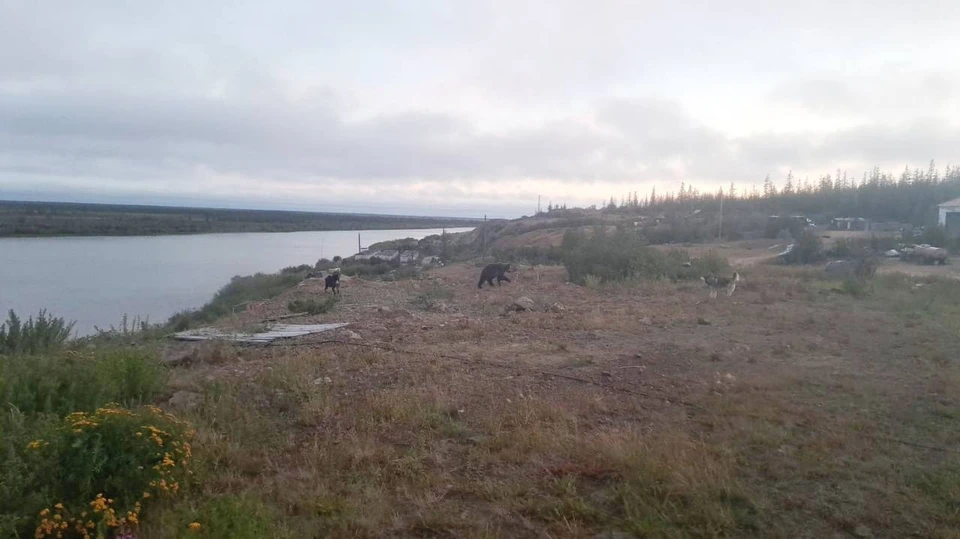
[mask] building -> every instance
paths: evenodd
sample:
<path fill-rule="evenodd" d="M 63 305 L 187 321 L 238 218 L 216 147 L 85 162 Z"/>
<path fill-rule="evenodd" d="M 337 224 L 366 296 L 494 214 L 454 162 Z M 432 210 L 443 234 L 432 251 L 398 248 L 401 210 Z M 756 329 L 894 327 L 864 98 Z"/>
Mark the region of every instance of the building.
<path fill-rule="evenodd" d="M 399 259 L 401 264 L 411 264 L 416 262 L 419 258 L 419 251 L 411 250 L 407 250 L 400 253 Z"/>
<path fill-rule="evenodd" d="M 943 203 L 938 206 L 938 224 L 946 229 L 949 234 L 955 236 L 960 234 L 960 197 Z"/>
<path fill-rule="evenodd" d="M 869 230 L 869 223 L 866 219 L 857 217 L 856 218 L 848 217 L 841 217 L 832 219 L 831 224 L 831 229 L 836 230 L 847 230 L 864 231 Z"/>

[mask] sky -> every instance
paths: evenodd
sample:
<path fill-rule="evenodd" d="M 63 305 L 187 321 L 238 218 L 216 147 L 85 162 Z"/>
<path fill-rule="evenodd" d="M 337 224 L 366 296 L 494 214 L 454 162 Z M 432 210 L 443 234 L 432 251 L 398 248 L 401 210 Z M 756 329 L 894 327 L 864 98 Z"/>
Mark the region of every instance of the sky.
<path fill-rule="evenodd" d="M 796 1 L 436 0 L 334 2 L 317 0 L 166 2 L 0 0 L 0 199 L 43 200 L 466 216 L 514 217 L 535 212 L 537 201 L 586 206 L 631 192 L 676 191 L 682 182 L 707 192 L 734 183 L 739 190 L 761 185 L 766 174 L 780 182 L 788 171 L 813 178 L 842 168 L 856 175 L 875 166 L 897 173 L 905 167 L 957 164 L 960 127 L 960 1 L 815 0 Z"/>

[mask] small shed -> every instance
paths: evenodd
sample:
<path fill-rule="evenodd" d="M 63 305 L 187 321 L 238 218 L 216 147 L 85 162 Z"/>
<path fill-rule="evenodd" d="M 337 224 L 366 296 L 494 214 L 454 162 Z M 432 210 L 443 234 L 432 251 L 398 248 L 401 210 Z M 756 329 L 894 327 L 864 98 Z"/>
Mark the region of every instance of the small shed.
<path fill-rule="evenodd" d="M 938 224 L 946 229 L 947 233 L 952 236 L 956 236 L 960 235 L 960 198 L 956 198 L 938 205 Z"/>

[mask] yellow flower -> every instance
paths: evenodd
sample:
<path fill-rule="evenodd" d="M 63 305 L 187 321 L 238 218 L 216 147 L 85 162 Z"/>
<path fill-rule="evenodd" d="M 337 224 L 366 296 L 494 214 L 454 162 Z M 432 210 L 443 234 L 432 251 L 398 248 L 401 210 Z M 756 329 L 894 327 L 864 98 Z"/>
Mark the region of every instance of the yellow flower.
<path fill-rule="evenodd" d="M 64 508 L 63 504 L 61 503 L 57 503 L 54 507 L 59 510 L 63 510 Z"/>
<path fill-rule="evenodd" d="M 189 530 L 196 531 L 201 528 L 201 524 L 198 522 L 193 522 L 188 525 Z"/>

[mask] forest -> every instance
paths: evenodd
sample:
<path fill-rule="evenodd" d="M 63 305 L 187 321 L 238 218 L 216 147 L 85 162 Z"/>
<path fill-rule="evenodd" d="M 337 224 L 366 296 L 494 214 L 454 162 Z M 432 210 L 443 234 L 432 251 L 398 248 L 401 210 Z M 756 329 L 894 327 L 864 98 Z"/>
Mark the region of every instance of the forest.
<path fill-rule="evenodd" d="M 75 203 L 0 201 L 0 237 L 23 236 L 117 236 L 249 232 L 277 232 L 381 229 L 409 229 L 469 226 L 479 221 L 457 218 L 377 215 L 287 211 L 139 206 Z"/>

